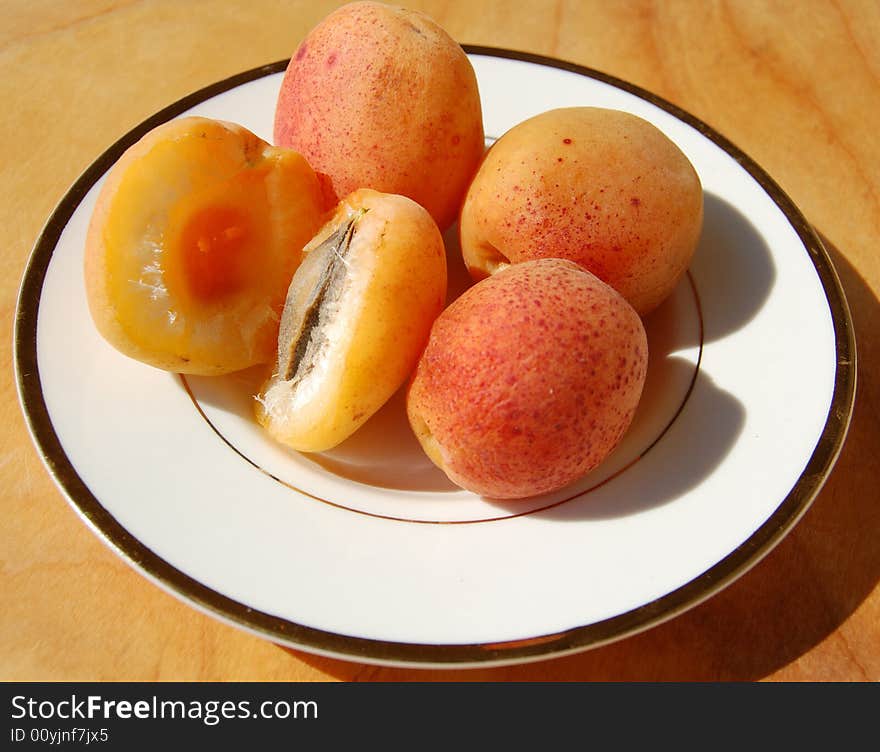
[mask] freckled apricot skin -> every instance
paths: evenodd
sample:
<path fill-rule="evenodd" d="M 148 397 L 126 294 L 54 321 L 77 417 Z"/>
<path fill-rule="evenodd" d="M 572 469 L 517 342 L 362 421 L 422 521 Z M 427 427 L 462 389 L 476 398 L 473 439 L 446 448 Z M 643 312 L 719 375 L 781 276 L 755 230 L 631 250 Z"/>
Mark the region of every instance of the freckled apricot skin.
<path fill-rule="evenodd" d="M 429 457 L 458 485 L 484 497 L 515 499 L 559 490 L 597 466 L 612 451 L 630 425 L 643 388 L 648 356 L 645 331 L 639 316 L 617 292 L 572 261 L 542 258 L 513 265 L 473 285 L 438 317 L 408 389 L 407 408 L 410 424 Z"/>
<path fill-rule="evenodd" d="M 231 372 L 273 359 L 280 315 L 288 283 L 300 260 L 302 248 L 321 224 L 327 208 L 320 180 L 301 155 L 273 147 L 239 125 L 198 117 L 177 118 L 153 129 L 125 152 L 108 174 L 97 199 L 87 233 L 84 264 L 85 287 L 91 315 L 100 334 L 121 353 L 157 368 L 191 374 L 211 375 Z"/>
<path fill-rule="evenodd" d="M 330 14 L 310 32 L 294 54 L 285 73 L 277 103 L 274 130 L 275 144 L 301 152 L 317 172 L 328 175 L 339 198 L 361 187 L 407 196 L 427 209 L 442 231 L 456 220 L 464 193 L 485 149 L 481 105 L 475 73 L 464 51 L 443 29 L 422 13 L 373 2 L 354 2 Z"/>
<path fill-rule="evenodd" d="M 460 236 L 465 262 L 474 277 L 478 279 L 510 263 L 545 257 L 567 258 L 576 261 L 620 292 L 641 315 L 646 315 L 668 296 L 690 263 L 700 235 L 703 212 L 702 188 L 698 175 L 684 153 L 654 125 L 634 115 L 620 111 L 593 107 L 576 107 L 551 110 L 524 121 L 505 133 L 490 149 L 466 195 L 461 214 Z"/>

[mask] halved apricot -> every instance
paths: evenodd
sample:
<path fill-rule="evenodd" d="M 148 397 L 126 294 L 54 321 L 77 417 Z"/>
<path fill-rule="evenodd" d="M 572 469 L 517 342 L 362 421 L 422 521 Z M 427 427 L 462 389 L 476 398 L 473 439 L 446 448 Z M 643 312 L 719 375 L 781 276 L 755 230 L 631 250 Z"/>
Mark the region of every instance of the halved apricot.
<path fill-rule="evenodd" d="M 276 149 L 239 125 L 197 117 L 187 117 L 168 122 L 151 131 L 123 155 L 107 177 L 98 198 L 88 232 L 85 255 L 85 282 L 90 309 L 99 332 L 122 353 L 159 368 L 193 374 L 221 374 L 273 360 L 281 312 L 288 284 L 301 259 L 303 247 L 323 223 L 325 207 L 320 180 L 303 157 L 294 151 Z"/>
<path fill-rule="evenodd" d="M 275 371 L 258 396 L 256 418 L 275 439 L 299 451 L 319 452 L 332 448 L 352 434 L 402 386 L 414 367 L 446 298 L 447 278 L 445 247 L 438 227 L 425 208 L 406 197 L 360 188 L 341 201 L 336 213 L 305 249 L 305 258 L 291 281 L 281 323 Z"/>

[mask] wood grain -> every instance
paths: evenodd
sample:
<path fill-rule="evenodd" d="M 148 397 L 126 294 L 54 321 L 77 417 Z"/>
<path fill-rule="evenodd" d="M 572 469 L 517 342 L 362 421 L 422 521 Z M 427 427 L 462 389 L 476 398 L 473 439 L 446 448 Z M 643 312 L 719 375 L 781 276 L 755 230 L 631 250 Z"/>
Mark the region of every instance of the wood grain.
<path fill-rule="evenodd" d="M 460 41 L 556 56 L 624 78 L 669 99 L 719 130 L 766 169 L 821 233 L 843 282 L 855 322 L 860 361 L 858 397 L 849 439 L 825 488 L 796 529 L 751 572 L 703 605 L 645 633 L 587 653 L 523 666 L 458 672 L 379 668 L 289 651 L 224 625 L 184 605 L 127 568 L 85 527 L 53 485 L 29 439 L 16 395 L 10 335 L 0 346 L 2 525 L 0 550 L 0 680 L 296 680 L 319 681 L 450 680 L 714 680 L 875 681 L 880 679 L 880 502 L 877 457 L 880 453 L 880 254 L 876 253 L 880 227 L 880 5 L 872 0 L 721 2 L 575 1 L 425 0 L 406 4 L 429 13 Z M 54 206 L 83 169 L 124 132 L 176 98 L 233 73 L 287 57 L 309 29 L 339 2 L 104 0 L 14 0 L 5 4 L 0 29 L 0 186 L 0 313 L 5 331 L 12 332 L 18 286 L 33 243 Z"/>

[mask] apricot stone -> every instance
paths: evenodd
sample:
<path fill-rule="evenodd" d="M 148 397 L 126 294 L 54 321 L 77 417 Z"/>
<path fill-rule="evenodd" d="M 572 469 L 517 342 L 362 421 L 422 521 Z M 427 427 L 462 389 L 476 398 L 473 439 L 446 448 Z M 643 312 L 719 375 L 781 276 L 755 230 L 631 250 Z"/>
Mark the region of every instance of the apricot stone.
<path fill-rule="evenodd" d="M 328 176 L 338 197 L 358 189 L 368 188 L 409 197 L 426 208 L 443 231 L 456 219 L 466 190 L 485 148 L 481 104 L 474 70 L 465 52 L 441 27 L 422 13 L 373 2 L 354 2 L 331 13 L 306 36 L 287 67 L 277 102 L 274 130 L 275 143 L 303 154 L 315 170 Z"/>
<path fill-rule="evenodd" d="M 158 126 L 129 148 L 110 171 L 96 201 L 87 235 L 84 269 L 88 304 L 99 333 L 122 353 L 158 368 L 192 374 L 221 374 L 272 361 L 284 296 L 304 246 L 324 221 L 325 209 L 320 180 L 299 153 L 274 148 L 240 125 L 198 117 L 185 117 Z"/>
<path fill-rule="evenodd" d="M 639 316 L 616 291 L 572 261 L 542 258 L 513 265 L 473 285 L 438 317 L 407 392 L 407 410 L 410 424 L 429 457 L 457 484 L 475 493 L 494 498 L 520 498 L 554 491 L 576 480 L 602 462 L 615 447 L 631 423 L 644 384 L 648 355 L 645 331 Z"/>
<path fill-rule="evenodd" d="M 491 147 L 468 191 L 461 214 L 460 235 L 464 261 L 477 280 L 507 265 L 535 258 L 558 257 L 574 260 L 619 291 L 642 316 L 652 311 L 667 297 L 691 262 L 702 227 L 703 201 L 701 182 L 690 161 L 674 142 L 648 121 L 626 112 L 592 107 L 552 109 L 512 127 Z"/>
<path fill-rule="evenodd" d="M 281 324 L 275 371 L 262 390 L 256 405 L 257 419 L 276 440 L 296 450 L 316 452 L 332 448 L 351 435 L 407 381 L 428 338 L 430 327 L 444 305 L 447 283 L 445 249 L 440 231 L 425 209 L 407 197 L 361 189 L 342 201 L 335 215 L 305 249 L 305 258 L 290 284 Z"/>

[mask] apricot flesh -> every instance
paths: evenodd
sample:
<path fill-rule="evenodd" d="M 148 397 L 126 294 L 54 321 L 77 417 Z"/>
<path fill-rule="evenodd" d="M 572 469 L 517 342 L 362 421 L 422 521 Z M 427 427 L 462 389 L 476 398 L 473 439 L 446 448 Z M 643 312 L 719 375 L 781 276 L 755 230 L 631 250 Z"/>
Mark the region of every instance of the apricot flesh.
<path fill-rule="evenodd" d="M 345 198 L 330 221 L 305 248 L 305 258 L 290 283 L 281 324 L 274 372 L 261 390 L 256 403 L 256 418 L 276 440 L 298 451 L 319 452 L 334 447 L 351 435 L 406 382 L 427 340 L 432 323 L 444 305 L 447 285 L 445 249 L 440 231 L 425 209 L 406 197 L 362 189 Z"/>
<path fill-rule="evenodd" d="M 86 241 L 84 272 L 89 309 L 100 333 L 122 353 L 158 368 L 192 374 L 222 374 L 270 361 L 274 356 L 279 320 L 286 288 L 301 258 L 301 249 L 320 226 L 327 210 L 320 180 L 300 154 L 274 148 L 240 125 L 198 117 L 185 117 L 160 125 L 127 150 L 107 175 L 91 218 Z"/>
<path fill-rule="evenodd" d="M 508 265 L 535 258 L 558 257 L 576 261 L 620 292 L 642 316 L 652 311 L 669 295 L 691 262 L 702 227 L 703 198 L 700 180 L 690 161 L 674 142 L 648 121 L 626 112 L 594 107 L 572 107 L 547 111 L 515 125 L 490 148 L 466 195 L 461 214 L 460 237 L 464 261 L 477 280 Z"/>
<path fill-rule="evenodd" d="M 544 258 L 515 264 L 473 285 L 437 318 L 406 394 L 409 422 L 428 456 L 459 486 L 485 497 L 515 499 L 546 493 L 562 488 L 596 467 L 616 446 L 631 423 L 644 384 L 648 355 L 645 331 L 638 314 L 616 291 L 572 261 Z"/>
<path fill-rule="evenodd" d="M 277 100 L 274 130 L 275 144 L 301 152 L 317 172 L 327 174 L 338 197 L 362 187 L 408 196 L 426 208 L 443 231 L 456 220 L 466 188 L 485 149 L 480 95 L 473 67 L 464 51 L 440 26 L 422 13 L 374 2 L 354 2 L 337 9 L 316 26 L 302 42 L 287 67 Z"/>

